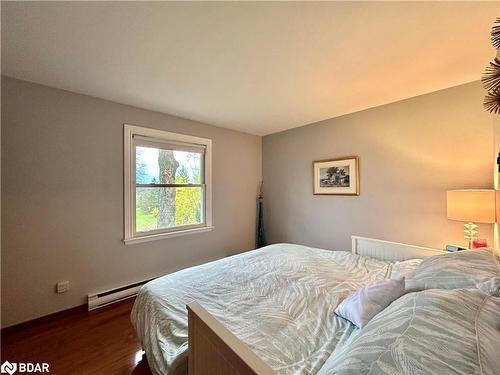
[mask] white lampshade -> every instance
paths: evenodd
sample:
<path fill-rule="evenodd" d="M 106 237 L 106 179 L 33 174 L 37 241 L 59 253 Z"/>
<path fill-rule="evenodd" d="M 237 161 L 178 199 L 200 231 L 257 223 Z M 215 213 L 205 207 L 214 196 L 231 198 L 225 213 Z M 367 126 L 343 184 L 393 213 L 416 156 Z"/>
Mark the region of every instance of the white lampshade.
<path fill-rule="evenodd" d="M 493 223 L 497 221 L 496 206 L 496 191 L 492 189 L 470 189 L 466 190 L 453 190 L 447 191 L 447 215 L 448 219 L 466 222 L 485 223 Z"/>

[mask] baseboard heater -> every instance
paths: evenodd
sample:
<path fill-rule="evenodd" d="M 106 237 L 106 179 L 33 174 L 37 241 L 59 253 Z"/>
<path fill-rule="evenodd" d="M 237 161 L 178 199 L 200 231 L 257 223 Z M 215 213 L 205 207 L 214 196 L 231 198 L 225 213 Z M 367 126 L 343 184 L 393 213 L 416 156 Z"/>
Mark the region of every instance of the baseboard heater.
<path fill-rule="evenodd" d="M 108 290 L 101 292 L 88 295 L 88 311 L 94 310 L 98 308 L 106 306 L 136 296 L 140 288 L 145 284 L 150 281 L 154 280 L 154 278 L 146 280 L 124 286 Z"/>

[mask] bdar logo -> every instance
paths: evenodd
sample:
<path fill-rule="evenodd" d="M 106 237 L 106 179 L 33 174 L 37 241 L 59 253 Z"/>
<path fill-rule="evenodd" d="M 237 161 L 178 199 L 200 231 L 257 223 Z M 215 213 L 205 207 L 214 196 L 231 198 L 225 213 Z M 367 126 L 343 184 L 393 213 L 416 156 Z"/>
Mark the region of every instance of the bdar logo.
<path fill-rule="evenodd" d="M 17 364 L 15 363 L 10 363 L 9 361 L 5 361 L 1 366 L 0 369 L 1 373 L 7 373 L 11 375 L 14 374 L 17 370 Z"/>
<path fill-rule="evenodd" d="M 41 363 L 26 363 L 22 362 L 16 363 L 10 363 L 9 361 L 5 361 L 0 367 L 0 373 L 7 373 L 11 375 L 17 371 L 21 373 L 36 373 L 45 372 L 49 373 L 49 364 L 45 362 Z"/>

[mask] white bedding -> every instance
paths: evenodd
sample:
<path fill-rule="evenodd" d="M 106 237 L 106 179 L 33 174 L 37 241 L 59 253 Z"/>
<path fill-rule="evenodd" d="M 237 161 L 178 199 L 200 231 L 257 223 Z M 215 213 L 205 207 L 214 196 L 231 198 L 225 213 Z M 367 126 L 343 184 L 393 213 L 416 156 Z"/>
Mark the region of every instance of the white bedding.
<path fill-rule="evenodd" d="M 369 283 L 391 277 L 399 277 L 412 270 L 419 264 L 417 260 L 398 263 L 390 263 L 341 251 L 330 251 L 289 244 L 278 244 L 180 271 L 157 279 L 145 285 L 138 294 L 131 316 L 133 324 L 142 343 L 152 371 L 156 374 L 174 374 L 187 372 L 187 343 L 188 337 L 186 304 L 195 301 L 202 305 L 240 339 L 248 345 L 279 374 L 309 374 L 317 372 L 336 348 L 351 340 L 357 330 L 352 324 L 334 314 L 334 309 L 347 294 Z"/>

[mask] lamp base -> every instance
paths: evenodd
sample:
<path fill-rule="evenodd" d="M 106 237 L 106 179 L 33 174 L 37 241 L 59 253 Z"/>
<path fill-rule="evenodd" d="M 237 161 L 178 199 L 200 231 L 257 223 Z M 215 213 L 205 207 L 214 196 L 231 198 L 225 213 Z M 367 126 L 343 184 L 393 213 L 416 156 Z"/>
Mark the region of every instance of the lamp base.
<path fill-rule="evenodd" d="M 468 242 L 468 248 L 472 250 L 472 245 L 474 240 L 477 238 L 478 230 L 478 225 L 473 223 L 474 222 L 464 223 L 464 228 L 465 238 Z"/>

